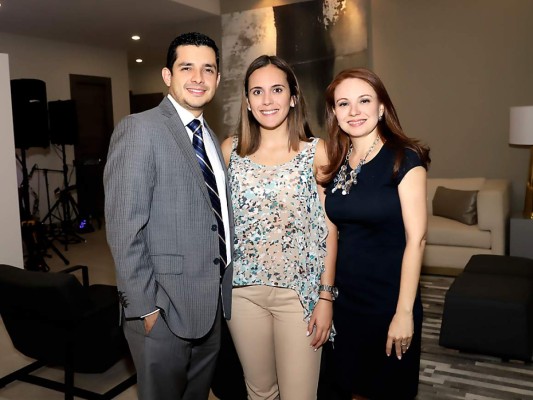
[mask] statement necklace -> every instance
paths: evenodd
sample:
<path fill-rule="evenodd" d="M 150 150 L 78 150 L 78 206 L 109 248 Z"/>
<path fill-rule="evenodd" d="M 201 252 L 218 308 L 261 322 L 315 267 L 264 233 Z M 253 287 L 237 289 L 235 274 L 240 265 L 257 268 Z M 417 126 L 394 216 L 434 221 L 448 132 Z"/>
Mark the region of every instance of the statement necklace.
<path fill-rule="evenodd" d="M 362 167 L 365 163 L 367 158 L 374 148 L 379 141 L 379 137 L 378 135 L 363 158 L 359 162 L 355 168 L 351 170 L 349 174 L 349 178 L 347 180 L 347 167 L 349 163 L 349 159 L 352 153 L 353 147 L 351 143 L 344 162 L 339 171 L 334 179 L 334 186 L 331 191 L 333 194 L 337 189 L 342 189 L 342 195 L 348 195 L 352 186 L 357 184 L 357 177 L 360 172 Z"/>

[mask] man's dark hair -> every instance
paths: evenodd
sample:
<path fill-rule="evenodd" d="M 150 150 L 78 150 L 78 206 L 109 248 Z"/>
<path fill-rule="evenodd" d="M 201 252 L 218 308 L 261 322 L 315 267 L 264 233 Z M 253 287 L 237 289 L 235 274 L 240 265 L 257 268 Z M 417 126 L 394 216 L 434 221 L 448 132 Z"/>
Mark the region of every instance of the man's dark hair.
<path fill-rule="evenodd" d="M 196 32 L 188 32 L 190 33 L 185 33 L 178 36 L 172 41 L 169 47 L 167 55 L 166 67 L 171 71 L 174 64 L 177 58 L 177 47 L 186 45 L 205 46 L 212 48 L 214 50 L 216 57 L 217 70 L 219 70 L 219 50 L 214 40 L 204 34 Z"/>

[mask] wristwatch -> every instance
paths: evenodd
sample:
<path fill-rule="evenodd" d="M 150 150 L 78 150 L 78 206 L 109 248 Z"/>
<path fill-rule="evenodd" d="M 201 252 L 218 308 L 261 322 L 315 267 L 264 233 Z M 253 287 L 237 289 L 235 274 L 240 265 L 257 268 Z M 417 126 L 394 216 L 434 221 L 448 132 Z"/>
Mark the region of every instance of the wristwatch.
<path fill-rule="evenodd" d="M 333 286 L 320 284 L 318 288 L 318 291 L 321 292 L 323 291 L 331 293 L 333 300 L 335 300 L 338 296 L 338 291 L 337 287 Z"/>

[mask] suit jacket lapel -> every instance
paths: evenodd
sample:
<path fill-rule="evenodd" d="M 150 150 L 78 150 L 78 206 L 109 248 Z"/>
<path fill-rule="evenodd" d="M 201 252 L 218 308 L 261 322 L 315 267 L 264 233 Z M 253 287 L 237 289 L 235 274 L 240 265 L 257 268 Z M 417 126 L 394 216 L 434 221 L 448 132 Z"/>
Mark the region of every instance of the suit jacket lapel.
<path fill-rule="evenodd" d="M 210 207 L 211 202 L 199 164 L 190 139 L 185 127 L 173 105 L 166 96 L 159 106 L 162 114 L 168 118 L 165 123 L 184 155 L 191 169 L 197 178 L 196 181 L 199 185 L 206 201 Z M 218 140 L 204 119 L 205 131 L 210 135 L 215 147 L 225 175 L 227 207 L 229 215 L 231 246 L 233 250 L 233 238 L 234 232 L 233 211 L 231 206 L 230 187 L 224 160 Z"/>
<path fill-rule="evenodd" d="M 195 176 L 195 180 L 199 185 L 204 196 L 209 205 L 211 205 L 210 199 L 208 194 L 203 175 L 201 170 L 190 139 L 185 127 L 173 105 L 167 97 L 165 97 L 159 106 L 163 115 L 168 117 L 165 124 L 176 141 L 186 160 Z"/>

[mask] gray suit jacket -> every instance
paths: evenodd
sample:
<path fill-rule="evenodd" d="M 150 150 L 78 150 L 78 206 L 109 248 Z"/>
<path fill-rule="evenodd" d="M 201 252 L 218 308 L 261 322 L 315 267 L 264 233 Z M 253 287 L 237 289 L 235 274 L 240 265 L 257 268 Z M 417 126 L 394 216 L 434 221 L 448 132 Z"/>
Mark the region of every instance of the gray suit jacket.
<path fill-rule="evenodd" d="M 213 325 L 221 295 L 224 316 L 229 320 L 231 308 L 232 264 L 229 265 L 221 283 L 219 264 L 219 245 L 215 219 L 204 180 L 188 134 L 172 103 L 166 97 L 159 106 L 145 112 L 128 116 L 118 124 L 112 136 L 104 174 L 106 230 L 108 240 L 116 266 L 117 284 L 126 319 L 140 317 L 160 308 L 169 327 L 177 336 L 190 339 L 203 337 Z M 233 244 L 233 218 L 229 188 L 226 183 L 228 199 L 231 239 Z M 225 166 L 218 142 L 212 131 L 205 125 L 216 145 L 219 156 Z"/>

